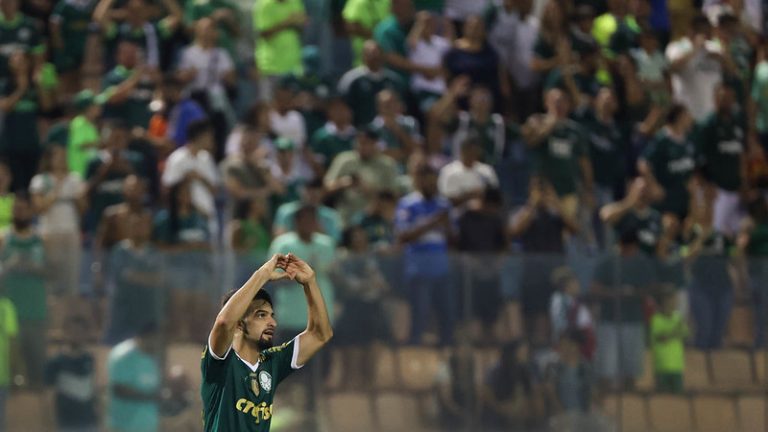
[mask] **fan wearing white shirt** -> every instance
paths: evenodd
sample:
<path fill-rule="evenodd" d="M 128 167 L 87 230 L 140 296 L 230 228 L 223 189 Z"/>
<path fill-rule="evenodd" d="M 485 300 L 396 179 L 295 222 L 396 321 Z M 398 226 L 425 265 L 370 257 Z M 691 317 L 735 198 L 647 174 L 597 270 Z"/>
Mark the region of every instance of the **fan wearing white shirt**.
<path fill-rule="evenodd" d="M 409 61 L 416 65 L 430 69 L 438 69 L 442 67 L 443 56 L 451 47 L 453 39 L 453 27 L 450 21 L 445 20 L 447 25 L 442 25 L 446 30 L 446 37 L 437 34 L 437 25 L 436 18 L 429 12 L 423 11 L 416 14 L 416 20 L 407 38 Z M 413 73 L 410 85 L 413 92 L 419 97 L 421 111 L 426 112 L 431 106 L 446 90 L 445 78 L 441 75 L 435 76 L 426 76 L 421 73 Z"/>
<path fill-rule="evenodd" d="M 456 208 L 462 206 L 467 202 L 476 198 L 482 198 L 485 191 L 488 187 L 498 188 L 498 178 L 493 168 L 489 165 L 479 161 L 483 149 L 478 139 L 470 137 L 462 141 L 459 159 L 454 161 L 443 167 L 440 171 L 438 179 L 438 189 L 441 195 L 449 199 Z"/>
<path fill-rule="evenodd" d="M 225 87 L 236 84 L 236 75 L 233 60 L 225 49 L 217 46 L 218 32 L 215 22 L 210 18 L 201 18 L 195 25 L 195 35 L 193 44 L 183 50 L 178 67 L 178 76 L 187 86 L 187 90 L 206 90 L 212 94 L 226 96 Z"/>
<path fill-rule="evenodd" d="M 217 236 L 218 228 L 214 198 L 215 190 L 219 183 L 217 166 L 210 152 L 212 150 L 214 138 L 212 124 L 207 120 L 198 120 L 191 123 L 187 130 L 187 143 L 175 151 L 168 157 L 162 179 L 162 183 L 165 188 L 170 188 L 186 180 L 191 181 L 191 197 L 193 205 L 208 218 L 213 239 Z"/>

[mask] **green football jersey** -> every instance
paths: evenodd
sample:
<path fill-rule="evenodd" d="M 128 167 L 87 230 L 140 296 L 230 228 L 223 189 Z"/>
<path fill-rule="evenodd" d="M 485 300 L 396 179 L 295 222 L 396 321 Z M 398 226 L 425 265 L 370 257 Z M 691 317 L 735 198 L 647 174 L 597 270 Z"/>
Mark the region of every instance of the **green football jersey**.
<path fill-rule="evenodd" d="M 221 358 L 215 357 L 207 346 L 203 352 L 201 363 L 202 378 L 201 393 L 203 404 L 204 430 L 208 432 L 226 432 L 230 431 L 249 432 L 269 432 L 273 411 L 273 401 L 278 385 L 295 370 L 301 368 L 297 363 L 299 341 L 298 337 L 282 345 L 271 348 L 263 352 L 255 365 L 251 365 L 242 360 L 232 348 Z"/>
<path fill-rule="evenodd" d="M 739 116 L 724 117 L 714 113 L 698 126 L 694 135 L 694 141 L 697 146 L 697 150 L 699 162 L 704 166 L 704 170 L 709 180 L 715 183 L 719 188 L 733 192 L 738 190 L 742 185 L 741 170 L 741 161 L 745 148 L 746 132 L 746 122 Z"/>
<path fill-rule="evenodd" d="M 677 142 L 670 137 L 666 131 L 662 131 L 656 138 L 644 151 L 642 158 L 648 162 L 656 179 L 665 190 L 664 200 L 657 204 L 657 208 L 661 213 L 671 212 L 683 217 L 688 211 L 690 196 L 687 188 L 687 184 L 695 169 L 695 155 L 693 146 L 689 141 Z"/>
<path fill-rule="evenodd" d="M 579 159 L 588 155 L 589 150 L 587 140 L 582 128 L 576 123 L 570 120 L 566 120 L 555 126 L 547 139 L 537 147 L 535 157 L 537 173 L 550 181 L 559 196 L 563 196 L 575 193 L 580 176 Z"/>

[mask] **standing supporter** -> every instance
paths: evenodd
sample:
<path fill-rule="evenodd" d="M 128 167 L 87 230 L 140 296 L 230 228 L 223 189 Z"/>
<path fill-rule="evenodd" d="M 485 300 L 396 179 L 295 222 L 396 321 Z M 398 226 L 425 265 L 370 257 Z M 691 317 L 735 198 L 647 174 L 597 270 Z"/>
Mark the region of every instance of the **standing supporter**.
<path fill-rule="evenodd" d="M 358 67 L 362 61 L 362 51 L 364 42 L 372 38 L 374 30 L 379 23 L 389 16 L 390 10 L 391 0 L 349 0 L 345 3 L 342 14 L 347 34 L 351 36 L 351 40 L 354 58 L 353 65 Z"/>
<path fill-rule="evenodd" d="M 347 151 L 338 155 L 329 168 L 324 178 L 324 183 L 330 195 L 337 196 L 336 206 L 344 223 L 348 224 L 363 212 L 368 202 L 380 191 L 395 191 L 397 187 L 397 167 L 395 161 L 388 156 L 384 155 L 378 147 L 378 134 L 373 130 L 369 128 L 363 131 L 358 132 L 354 150 Z"/>
<path fill-rule="evenodd" d="M 352 110 L 355 126 L 366 126 L 376 117 L 376 95 L 386 89 L 392 90 L 402 96 L 405 91 L 406 83 L 401 77 L 389 70 L 384 68 L 384 60 L 381 49 L 376 42 L 370 40 L 365 42 L 362 53 L 363 65 L 349 71 L 342 76 L 338 85 L 338 93 L 346 99 L 347 103 Z"/>
<path fill-rule="evenodd" d="M 68 167 L 65 149 L 59 146 L 51 146 L 46 150 L 41 161 L 40 172 L 31 180 L 30 191 L 36 212 L 39 216 L 38 226 L 41 234 L 45 239 L 48 263 L 52 272 L 57 275 L 51 287 L 51 292 L 57 296 L 72 297 L 79 295 L 79 289 L 81 262 L 81 217 L 87 205 L 86 187 L 82 179 Z"/>
<path fill-rule="evenodd" d="M 429 319 L 430 306 L 435 304 L 439 325 L 440 344 L 446 345 L 452 340 L 457 306 L 457 295 L 450 279 L 451 272 L 448 254 L 448 243 L 453 234 L 449 218 L 450 203 L 438 195 L 437 182 L 437 173 L 427 165 L 417 167 L 414 176 L 415 191 L 400 199 L 396 212 L 395 227 L 398 243 L 405 247 L 405 277 L 412 308 L 412 320 L 410 344 L 419 345 Z"/>
<path fill-rule="evenodd" d="M 253 25 L 259 36 L 259 40 L 256 46 L 256 66 L 261 75 L 259 90 L 261 101 L 269 101 L 272 97 L 275 86 L 282 75 L 294 73 L 301 73 L 303 67 L 301 59 L 301 32 L 308 21 L 303 2 L 299 0 L 260 0 L 253 9 Z"/>
<path fill-rule="evenodd" d="M 418 67 L 427 68 L 437 68 L 442 67 L 444 54 L 450 49 L 453 41 L 453 26 L 448 24 L 447 20 L 438 23 L 437 17 L 426 11 L 421 11 L 416 16 L 416 21 L 408 36 L 408 59 Z M 418 102 L 419 110 L 423 113 L 427 112 L 435 102 L 446 90 L 446 82 L 443 76 L 428 76 L 417 72 L 411 75 L 410 89 Z M 442 24 L 442 34 L 438 34 L 437 30 L 438 24 Z"/>
<path fill-rule="evenodd" d="M 50 44 L 53 54 L 53 62 L 60 77 L 64 93 L 68 95 L 73 94 L 82 87 L 83 65 L 85 60 L 87 39 L 92 26 L 92 15 L 98 0 L 83 0 L 77 1 L 65 0 L 56 2 L 50 18 L 50 27 L 51 33 Z"/>

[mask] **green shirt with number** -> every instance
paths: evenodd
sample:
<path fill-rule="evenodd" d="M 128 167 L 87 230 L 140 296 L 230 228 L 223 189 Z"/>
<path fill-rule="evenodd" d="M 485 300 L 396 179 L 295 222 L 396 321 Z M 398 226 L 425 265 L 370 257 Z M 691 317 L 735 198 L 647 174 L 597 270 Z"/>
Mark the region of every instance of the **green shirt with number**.
<path fill-rule="evenodd" d="M 690 196 L 687 186 L 695 168 L 695 155 L 693 145 L 686 140 L 678 142 L 671 138 L 666 131 L 661 131 L 644 151 L 642 158 L 648 162 L 656 179 L 666 192 L 662 201 L 657 204 L 657 209 L 663 213 L 673 213 L 679 216 L 683 216 L 687 214 L 689 206 Z"/>
<path fill-rule="evenodd" d="M 231 431 L 250 432 L 266 432 L 270 430 L 271 420 L 274 414 L 273 409 L 274 396 L 280 383 L 301 366 L 297 364 L 300 338 L 296 337 L 291 341 L 279 346 L 268 349 L 261 353 L 255 365 L 246 364 L 231 347 L 222 357 L 215 356 L 207 346 L 202 354 L 201 367 L 202 376 L 201 393 L 203 404 L 204 430 L 208 432 L 227 432 Z"/>
<path fill-rule="evenodd" d="M 579 159 L 588 155 L 588 148 L 584 132 L 580 126 L 571 120 L 566 120 L 559 123 L 550 134 L 536 149 L 536 171 L 550 182 L 559 196 L 563 196 L 576 193 L 580 174 Z"/>
<path fill-rule="evenodd" d="M 53 49 L 54 63 L 59 71 L 75 70 L 81 65 L 85 54 L 85 48 L 93 13 L 97 2 L 92 0 L 86 3 L 63 0 L 56 3 L 50 20 L 60 25 L 60 33 L 63 43 L 63 50 Z"/>
<path fill-rule="evenodd" d="M 586 133 L 589 145 L 589 152 L 593 168 L 594 180 L 596 184 L 606 187 L 613 187 L 624 178 L 624 154 L 625 149 L 623 136 L 617 124 L 613 122 L 606 123 L 597 119 L 593 113 L 584 117 L 581 123 Z"/>
<path fill-rule="evenodd" d="M 721 116 L 713 113 L 697 127 L 693 140 L 697 146 L 698 160 L 704 167 L 707 177 L 720 188 L 729 191 L 738 191 L 742 184 L 741 165 L 745 147 L 745 124 L 739 116 Z"/>

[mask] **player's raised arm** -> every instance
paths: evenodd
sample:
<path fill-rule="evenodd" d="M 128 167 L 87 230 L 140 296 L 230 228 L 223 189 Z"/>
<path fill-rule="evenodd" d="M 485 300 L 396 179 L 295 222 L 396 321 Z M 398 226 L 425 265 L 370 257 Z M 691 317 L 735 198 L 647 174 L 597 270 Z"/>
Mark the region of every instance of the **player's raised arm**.
<path fill-rule="evenodd" d="M 256 271 L 240 289 L 225 304 L 217 316 L 209 337 L 209 348 L 216 357 L 224 357 L 231 346 L 234 333 L 239 322 L 247 311 L 249 304 L 256 294 L 267 282 L 292 277 L 291 271 L 281 272 L 277 269 L 286 270 L 288 263 L 287 255 L 274 254 L 272 258 Z"/>
<path fill-rule="evenodd" d="M 288 254 L 288 264 L 286 271 L 298 282 L 303 285 L 308 307 L 308 321 L 306 330 L 298 336 L 298 343 L 299 349 L 297 360 L 299 366 L 303 365 L 327 343 L 332 338 L 333 333 L 325 302 L 317 282 L 314 270 L 305 262 L 294 255 Z"/>

